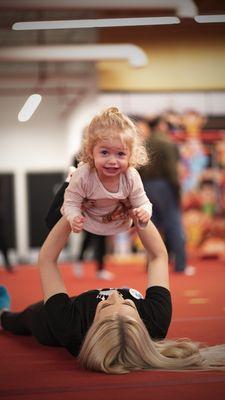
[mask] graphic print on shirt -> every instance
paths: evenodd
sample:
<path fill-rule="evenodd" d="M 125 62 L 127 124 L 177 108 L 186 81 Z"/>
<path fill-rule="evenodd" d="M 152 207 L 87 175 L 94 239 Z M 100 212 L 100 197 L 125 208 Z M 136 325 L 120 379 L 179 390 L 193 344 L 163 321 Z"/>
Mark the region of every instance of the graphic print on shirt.
<path fill-rule="evenodd" d="M 107 297 L 108 299 L 108 297 L 112 292 L 113 291 L 117 289 L 109 288 L 111 289 L 105 289 L 99 290 L 99 292 L 96 298 L 98 298 L 102 300 L 106 300 Z"/>
<path fill-rule="evenodd" d="M 134 298 L 138 299 L 142 299 L 144 298 L 142 294 L 138 291 L 135 289 L 131 288 L 130 287 L 129 292 Z"/>
<path fill-rule="evenodd" d="M 99 290 L 99 292 L 96 298 L 98 298 L 102 300 L 106 300 L 108 297 L 112 292 L 113 291 L 118 289 L 112 288 L 108 289 L 105 289 Z M 130 295 L 136 299 L 144 299 L 143 295 L 138 291 L 135 289 L 131 288 L 129 289 L 125 288 L 121 288 L 121 289 L 126 290 L 130 293 Z M 121 292 L 120 294 L 122 295 Z"/>
<path fill-rule="evenodd" d="M 106 214 L 102 217 L 102 221 L 103 223 L 107 223 L 113 221 L 121 220 L 125 220 L 129 219 L 129 210 L 132 208 L 128 198 L 123 201 L 120 201 L 116 208 L 111 212 L 107 214 Z"/>

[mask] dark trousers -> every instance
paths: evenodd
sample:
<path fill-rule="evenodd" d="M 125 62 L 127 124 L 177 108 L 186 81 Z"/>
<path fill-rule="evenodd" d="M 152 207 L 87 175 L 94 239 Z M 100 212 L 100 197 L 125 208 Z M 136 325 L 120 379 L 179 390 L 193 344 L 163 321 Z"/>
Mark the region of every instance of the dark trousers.
<path fill-rule="evenodd" d="M 162 179 L 156 179 L 144 182 L 144 187 L 147 195 L 153 205 L 153 211 L 152 222 L 154 223 L 158 230 L 162 232 L 166 245 L 168 249 L 168 253 L 174 257 L 175 265 L 175 271 L 180 272 L 184 271 L 186 264 L 185 238 L 182 221 L 181 211 L 170 183 Z"/>
<path fill-rule="evenodd" d="M 5 233 L 0 232 L 0 250 L 2 253 L 4 260 L 5 266 L 9 266 L 10 264 L 10 262 L 8 256 L 8 248 L 4 234 Z"/>
<path fill-rule="evenodd" d="M 5 247 L 5 245 L 1 243 L 0 246 L 0 250 L 2 253 L 4 261 L 5 266 L 9 266 L 10 264 L 10 262 L 8 256 L 8 249 L 6 245 Z"/>
<path fill-rule="evenodd" d="M 27 307 L 21 312 L 16 312 L 6 311 L 2 313 L 1 318 L 1 322 L 3 329 L 17 335 L 32 335 L 37 339 L 39 343 L 52 346 L 59 346 L 58 342 L 52 333 L 47 322 L 47 316 L 44 305 L 43 300 Z"/>
<path fill-rule="evenodd" d="M 106 240 L 105 236 L 99 235 L 94 234 L 86 231 L 84 231 L 84 237 L 83 241 L 78 258 L 79 261 L 82 261 L 84 258 L 84 253 L 87 248 L 92 247 L 94 248 L 94 258 L 97 263 L 97 269 L 101 271 L 104 267 L 104 257 L 106 253 Z M 64 182 L 59 189 L 54 198 L 52 204 L 51 204 L 45 219 L 48 228 L 50 231 L 62 216 L 60 210 L 62 206 L 64 198 L 64 194 L 66 189 L 68 185 L 68 182 Z"/>
<path fill-rule="evenodd" d="M 106 240 L 105 236 L 98 235 L 85 231 L 84 232 L 84 237 L 78 257 L 78 261 L 83 261 L 84 257 L 85 250 L 90 247 L 94 248 L 94 259 L 97 263 L 97 269 L 101 271 L 104 267 L 104 257 L 106 253 Z"/>

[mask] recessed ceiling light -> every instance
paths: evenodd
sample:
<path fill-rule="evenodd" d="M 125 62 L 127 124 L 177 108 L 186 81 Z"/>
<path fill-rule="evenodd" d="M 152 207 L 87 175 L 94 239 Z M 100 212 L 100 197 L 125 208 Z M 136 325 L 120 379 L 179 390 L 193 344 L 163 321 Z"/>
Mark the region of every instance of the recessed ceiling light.
<path fill-rule="evenodd" d="M 198 15 L 194 17 L 195 21 L 199 23 L 224 23 L 225 21 L 225 15 L 223 14 L 219 15 Z"/>
<path fill-rule="evenodd" d="M 29 120 L 39 105 L 42 99 L 42 96 L 38 94 L 32 94 L 34 95 L 30 95 L 23 106 L 18 115 L 18 119 L 20 122 L 24 122 Z"/>
<path fill-rule="evenodd" d="M 13 24 L 12 29 L 15 30 L 31 30 L 54 29 L 73 29 L 92 28 L 111 27 L 134 26 L 155 25 L 159 25 L 176 24 L 180 23 L 180 19 L 177 17 L 173 17 L 166 16 L 162 17 L 154 17 L 132 18 L 94 19 L 76 20 L 37 21 L 25 22 L 18 22 Z"/>

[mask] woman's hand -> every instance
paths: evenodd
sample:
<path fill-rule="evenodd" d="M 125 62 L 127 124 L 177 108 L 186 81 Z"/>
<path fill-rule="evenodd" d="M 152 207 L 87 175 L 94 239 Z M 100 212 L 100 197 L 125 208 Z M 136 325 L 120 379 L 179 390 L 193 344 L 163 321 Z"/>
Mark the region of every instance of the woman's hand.
<path fill-rule="evenodd" d="M 83 215 L 79 215 L 79 216 L 74 217 L 70 223 L 71 229 L 74 233 L 78 233 L 83 230 L 83 229 L 85 218 Z"/>

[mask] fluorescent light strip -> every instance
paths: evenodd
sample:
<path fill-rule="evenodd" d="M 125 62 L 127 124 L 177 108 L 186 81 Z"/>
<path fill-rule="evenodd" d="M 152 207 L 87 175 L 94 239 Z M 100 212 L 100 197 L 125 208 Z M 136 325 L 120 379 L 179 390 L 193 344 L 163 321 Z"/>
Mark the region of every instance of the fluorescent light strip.
<path fill-rule="evenodd" d="M 225 15 L 223 14 L 219 15 L 199 15 L 194 17 L 195 21 L 199 23 L 224 23 L 225 21 Z"/>
<path fill-rule="evenodd" d="M 172 17 L 166 16 L 164 17 L 157 17 L 135 18 L 126 18 L 104 19 L 98 19 L 76 20 L 69 20 L 47 21 L 19 22 L 13 24 L 12 29 L 15 30 L 31 30 L 54 29 L 71 29 L 92 28 L 111 27 L 134 26 L 155 25 L 159 25 L 176 24 L 180 23 L 180 19 L 177 17 Z"/>
<path fill-rule="evenodd" d="M 29 96 L 19 113 L 18 115 L 18 119 L 20 122 L 24 122 L 29 120 L 39 105 L 42 99 L 42 96 L 38 94 L 34 94 L 30 96 Z"/>
<path fill-rule="evenodd" d="M 97 62 L 103 60 L 126 60 L 134 67 L 141 67 L 146 66 L 148 62 L 148 58 L 145 52 L 139 46 L 131 44 L 92 44 L 88 45 L 55 45 L 21 46 L 0 47 L 0 62 L 30 62 L 47 61 L 54 62 L 77 61 Z"/>

